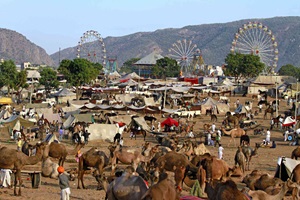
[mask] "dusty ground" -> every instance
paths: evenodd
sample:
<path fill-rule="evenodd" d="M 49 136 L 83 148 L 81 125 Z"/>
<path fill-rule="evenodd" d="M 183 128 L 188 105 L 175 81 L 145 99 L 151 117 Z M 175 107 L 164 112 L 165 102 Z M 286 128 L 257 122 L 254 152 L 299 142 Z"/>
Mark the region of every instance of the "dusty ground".
<path fill-rule="evenodd" d="M 274 175 L 276 169 L 276 165 L 278 157 L 283 156 L 290 157 L 291 153 L 295 146 L 290 146 L 288 142 L 284 142 L 282 133 L 283 132 L 276 128 L 271 133 L 271 140 L 275 140 L 277 143 L 277 149 L 263 148 L 259 148 L 258 155 L 251 160 L 250 170 L 257 169 L 268 173 Z M 40 187 L 37 189 L 32 189 L 30 179 L 25 173 L 23 176 L 24 183 L 24 187 L 22 187 L 22 197 L 17 197 L 13 196 L 13 189 L 0 189 L 0 199 L 14 200 L 15 199 L 21 200 L 22 199 L 60 199 L 60 191 L 57 180 L 42 177 L 42 181 Z M 105 195 L 104 191 L 97 191 L 96 188 L 97 185 L 95 179 L 90 175 L 85 175 L 84 180 L 88 189 L 82 190 L 77 189 L 77 180 L 70 182 L 71 188 L 71 199 L 87 199 L 91 200 L 96 199 L 104 199 Z M 224 149 L 224 159 L 230 166 L 234 166 L 234 156 L 236 151 L 236 147 L 233 147 L 232 143 L 230 147 L 226 146 L 229 141 L 229 137 L 224 136 L 221 139 Z M 204 115 L 193 119 L 196 123 L 194 131 L 195 133 L 202 131 L 203 123 L 210 123 L 210 118 Z M 96 146 L 108 153 L 107 146 L 108 148 L 109 143 L 102 141 L 92 141 L 82 151 L 87 151 L 91 146 Z M 125 134 L 124 137 L 124 146 L 141 146 L 143 140 L 139 136 L 136 141 L 134 140 L 130 140 L 129 135 Z M 261 112 L 255 119 L 265 130 L 270 127 L 270 121 L 269 117 L 265 120 L 263 119 L 263 115 Z M 9 141 L 7 135 L 2 131 L 0 140 L 1 145 L 5 145 L 11 148 L 16 148 L 16 144 Z M 251 139 L 251 146 L 255 147 L 255 142 L 261 143 L 265 136 L 261 135 L 255 137 L 251 129 L 248 133 Z M 65 168 L 77 167 L 77 163 L 74 162 L 74 156 L 68 156 Z M 251 99 L 249 97 L 236 97 L 231 97 L 231 111 L 234 110 L 233 103 L 238 98 L 239 98 L 241 103 Z M 281 100 L 279 113 L 281 113 L 288 108 L 285 101 Z M 217 155 L 217 148 L 209 146 L 208 148 L 212 154 Z M 219 127 L 224 116 L 222 115 L 218 115 L 218 122 L 215 124 Z M 242 178 L 236 178 L 234 179 L 240 187 L 244 185 L 240 183 Z M 155 143 L 157 143 L 153 137 L 147 137 L 146 140 Z M 73 148 L 69 143 L 69 141 L 64 141 L 69 149 Z M 186 186 L 182 194 L 188 194 L 189 190 Z M 253 106 L 256 111 L 257 108 L 257 100 L 255 100 Z M 239 139 L 236 139 L 236 143 L 239 144 Z M 33 166 L 27 166 L 28 170 Z M 109 168 L 105 171 L 110 172 Z M 196 139 L 199 143 L 199 138 Z M 285 198 L 290 200 L 290 197 Z M 160 119 L 161 122 L 164 119 Z M 35 166 L 36 167 L 41 166 L 39 165 Z"/>

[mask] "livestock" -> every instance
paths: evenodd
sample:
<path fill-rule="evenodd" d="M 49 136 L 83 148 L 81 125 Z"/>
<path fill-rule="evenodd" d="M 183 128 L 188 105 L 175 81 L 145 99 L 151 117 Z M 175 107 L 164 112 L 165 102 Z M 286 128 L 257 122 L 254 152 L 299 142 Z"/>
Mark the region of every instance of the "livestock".
<path fill-rule="evenodd" d="M 246 165 L 246 158 L 242 150 L 242 148 L 243 147 L 239 146 L 237 151 L 236 152 L 234 160 L 235 161 L 235 165 L 237 165 L 238 164 L 244 174 L 245 171 Z"/>

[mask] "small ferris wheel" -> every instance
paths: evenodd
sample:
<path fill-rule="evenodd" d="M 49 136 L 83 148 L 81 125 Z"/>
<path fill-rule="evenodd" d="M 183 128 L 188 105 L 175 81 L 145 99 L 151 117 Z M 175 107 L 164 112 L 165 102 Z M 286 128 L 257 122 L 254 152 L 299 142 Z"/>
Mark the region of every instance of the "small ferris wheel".
<path fill-rule="evenodd" d="M 244 54 L 251 54 L 256 55 L 260 57 L 260 61 L 265 64 L 264 74 L 270 74 L 274 73 L 274 69 L 276 69 L 278 60 L 278 52 L 277 43 L 275 37 L 270 29 L 266 26 L 261 23 L 254 22 L 250 22 L 245 24 L 239 29 L 237 33 L 235 33 L 235 37 L 232 42 L 231 52 L 233 53 L 238 52 Z"/>
<path fill-rule="evenodd" d="M 179 40 L 173 44 L 171 48 L 169 50 L 170 54 L 169 55 L 170 57 L 176 60 L 181 67 L 181 73 L 185 76 L 189 76 L 193 74 L 194 68 L 192 65 L 193 58 L 194 56 L 194 52 L 198 45 L 192 44 L 192 40 L 188 41 L 185 39 L 182 40 Z"/>
<path fill-rule="evenodd" d="M 77 50 L 77 58 L 84 58 L 94 63 L 101 63 L 104 67 L 106 63 L 106 50 L 105 45 L 103 39 L 99 33 L 96 31 L 90 30 L 85 32 L 78 43 Z"/>

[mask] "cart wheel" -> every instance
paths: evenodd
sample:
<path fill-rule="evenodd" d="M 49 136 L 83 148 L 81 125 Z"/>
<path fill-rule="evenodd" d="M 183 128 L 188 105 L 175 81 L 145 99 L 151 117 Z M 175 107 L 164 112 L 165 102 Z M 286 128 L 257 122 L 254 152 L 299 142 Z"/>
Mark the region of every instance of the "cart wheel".
<path fill-rule="evenodd" d="M 291 141 L 293 137 L 292 136 L 288 136 L 288 141 Z"/>

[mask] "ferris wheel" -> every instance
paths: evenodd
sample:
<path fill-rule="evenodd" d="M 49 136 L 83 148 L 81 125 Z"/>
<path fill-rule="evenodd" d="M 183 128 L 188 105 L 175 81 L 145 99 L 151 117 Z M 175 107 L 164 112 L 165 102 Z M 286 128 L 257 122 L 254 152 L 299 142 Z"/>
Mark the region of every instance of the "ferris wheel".
<path fill-rule="evenodd" d="M 260 57 L 260 61 L 265 64 L 264 74 L 269 74 L 274 73 L 274 69 L 276 69 L 278 60 L 278 52 L 277 43 L 275 37 L 270 29 L 266 26 L 261 23 L 254 22 L 250 22 L 245 24 L 239 29 L 237 33 L 235 33 L 235 37 L 233 40 L 231 50 L 232 53 L 237 52 L 244 54 L 251 54 L 256 55 Z"/>
<path fill-rule="evenodd" d="M 77 58 L 84 58 L 94 63 L 101 63 L 104 67 L 106 63 L 106 52 L 105 45 L 103 39 L 99 33 L 96 31 L 90 30 L 85 32 L 78 43 L 77 50 Z"/>
<path fill-rule="evenodd" d="M 185 39 L 181 40 L 179 40 L 173 44 L 171 48 L 169 50 L 170 54 L 169 55 L 170 57 L 176 60 L 181 67 L 181 71 L 182 75 L 186 76 L 190 76 L 194 70 L 194 68 L 191 64 L 193 60 L 194 56 L 194 50 L 198 47 L 194 44 L 192 44 L 192 40 L 188 41 Z"/>

